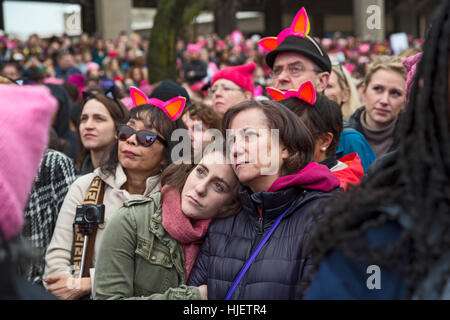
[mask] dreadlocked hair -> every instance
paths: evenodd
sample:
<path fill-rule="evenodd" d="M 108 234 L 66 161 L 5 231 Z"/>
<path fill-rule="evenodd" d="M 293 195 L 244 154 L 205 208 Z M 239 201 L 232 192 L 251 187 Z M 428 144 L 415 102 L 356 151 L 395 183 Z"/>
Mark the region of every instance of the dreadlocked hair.
<path fill-rule="evenodd" d="M 327 208 L 326 217 L 318 226 L 310 248 L 313 259 L 313 267 L 310 276 L 317 271 L 320 263 L 331 250 L 336 249 L 348 258 L 359 262 L 392 268 L 407 277 L 406 298 L 411 298 L 420 281 L 429 273 L 435 262 L 450 249 L 450 138 L 447 94 L 448 88 L 448 71 L 450 28 L 450 0 L 445 0 L 435 14 L 424 45 L 425 49 L 412 85 L 410 100 L 400 124 L 399 138 L 401 142 L 397 151 L 390 161 L 386 161 L 370 178 L 363 180 L 361 186 L 352 188 L 334 198 Z M 402 225 L 399 216 L 392 215 L 381 208 L 398 207 L 410 222 L 410 227 L 403 229 L 400 235 L 394 243 L 375 247 L 368 244 L 365 237 L 368 230 L 385 225 L 388 221 L 397 221 Z M 441 294 L 450 273 L 448 270 L 433 290 Z"/>

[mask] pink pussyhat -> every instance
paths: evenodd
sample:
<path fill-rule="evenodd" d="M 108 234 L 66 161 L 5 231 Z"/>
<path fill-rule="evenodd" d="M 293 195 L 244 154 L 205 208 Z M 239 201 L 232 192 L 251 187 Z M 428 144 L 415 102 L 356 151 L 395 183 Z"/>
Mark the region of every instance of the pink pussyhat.
<path fill-rule="evenodd" d="M 131 97 L 125 97 L 120 100 L 124 105 L 127 109 L 128 110 L 130 110 L 136 106 L 133 103 L 133 101 Z"/>
<path fill-rule="evenodd" d="M 405 96 L 407 102 L 408 100 L 408 95 L 411 84 L 412 85 L 417 69 L 418 64 L 420 61 L 423 53 L 421 52 L 418 53 L 403 60 L 403 64 L 405 67 L 407 71 L 407 78 L 405 86 Z"/>
<path fill-rule="evenodd" d="M 64 83 L 64 81 L 62 79 L 53 77 L 47 77 L 49 78 L 45 78 L 43 81 L 44 84 L 48 84 L 63 85 Z"/>
<path fill-rule="evenodd" d="M 3 237 L 7 241 L 19 233 L 24 222 L 23 211 L 43 154 L 48 142 L 51 117 L 57 109 L 57 101 L 51 94 L 48 88 L 41 86 L 32 87 L 28 86 L 0 85 L 0 151 L 0 207 L 0 231 Z"/>
<path fill-rule="evenodd" d="M 200 54 L 201 52 L 201 46 L 198 44 L 188 44 L 187 48 L 187 52 L 190 53 L 195 53 Z"/>
<path fill-rule="evenodd" d="M 99 70 L 99 68 L 100 68 L 98 64 L 94 62 L 88 62 L 86 65 L 86 70 L 88 71 L 95 70 Z"/>

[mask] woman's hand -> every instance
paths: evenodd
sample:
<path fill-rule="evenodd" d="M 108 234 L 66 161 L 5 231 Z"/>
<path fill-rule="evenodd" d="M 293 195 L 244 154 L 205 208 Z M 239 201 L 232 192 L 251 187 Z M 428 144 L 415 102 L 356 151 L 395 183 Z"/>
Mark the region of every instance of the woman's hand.
<path fill-rule="evenodd" d="M 198 287 L 199 291 L 200 291 L 200 295 L 202 300 L 208 300 L 207 289 L 207 285 L 202 285 Z"/>
<path fill-rule="evenodd" d="M 79 278 L 74 278 L 70 276 L 66 275 L 62 275 L 58 276 L 50 277 L 45 280 L 47 285 L 47 289 L 50 293 L 63 300 L 76 300 L 83 296 L 91 293 L 91 280 L 89 277 Z"/>

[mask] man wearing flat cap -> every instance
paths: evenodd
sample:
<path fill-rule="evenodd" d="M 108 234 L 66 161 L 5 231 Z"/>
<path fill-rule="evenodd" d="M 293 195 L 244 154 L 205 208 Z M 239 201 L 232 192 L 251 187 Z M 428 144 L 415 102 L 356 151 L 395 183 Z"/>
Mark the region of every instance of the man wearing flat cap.
<path fill-rule="evenodd" d="M 332 68 L 332 64 L 328 55 L 322 47 L 309 34 L 309 20 L 303 7 L 297 14 L 290 28 L 284 30 L 276 37 L 271 37 L 260 40 L 260 44 L 267 49 L 271 50 L 266 57 L 266 63 L 272 69 L 271 73 L 274 80 L 274 87 L 279 90 L 285 91 L 290 89 L 297 90 L 303 82 L 312 81 L 317 93 L 322 93 L 326 89 Z"/>

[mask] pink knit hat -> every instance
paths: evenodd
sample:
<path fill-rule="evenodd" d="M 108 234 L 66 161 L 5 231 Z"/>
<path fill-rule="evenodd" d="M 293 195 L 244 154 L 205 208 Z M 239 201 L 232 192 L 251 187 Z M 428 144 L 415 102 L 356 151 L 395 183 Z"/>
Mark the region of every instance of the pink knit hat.
<path fill-rule="evenodd" d="M 19 233 L 24 221 L 23 211 L 27 201 L 43 153 L 47 145 L 51 118 L 57 107 L 57 101 L 51 94 L 48 88 L 39 86 L 34 87 L 26 86 L 0 85 L 0 197 L 0 232 L 6 241 Z"/>
<path fill-rule="evenodd" d="M 88 62 L 86 65 L 86 70 L 88 71 L 95 70 L 99 70 L 100 68 L 98 64 L 94 62 Z"/>
<path fill-rule="evenodd" d="M 250 63 L 243 65 L 228 67 L 221 70 L 214 75 L 211 82 L 211 87 L 218 79 L 226 79 L 231 81 L 243 89 L 252 93 L 254 92 L 254 72 L 256 67 L 255 63 L 251 62 Z"/>
<path fill-rule="evenodd" d="M 405 86 L 405 95 L 407 101 L 408 99 L 408 95 L 409 89 L 414 79 L 416 72 L 418 64 L 422 56 L 422 52 L 420 52 L 403 60 L 403 64 L 405 67 L 407 71 L 407 78 Z"/>
<path fill-rule="evenodd" d="M 130 110 L 136 106 L 133 105 L 133 101 L 132 101 L 131 97 L 125 97 L 120 100 L 123 104 L 124 104 L 128 111 L 129 110 Z"/>
<path fill-rule="evenodd" d="M 199 44 L 188 44 L 187 47 L 187 52 L 190 53 L 195 53 L 200 54 L 201 52 L 201 45 Z"/>

